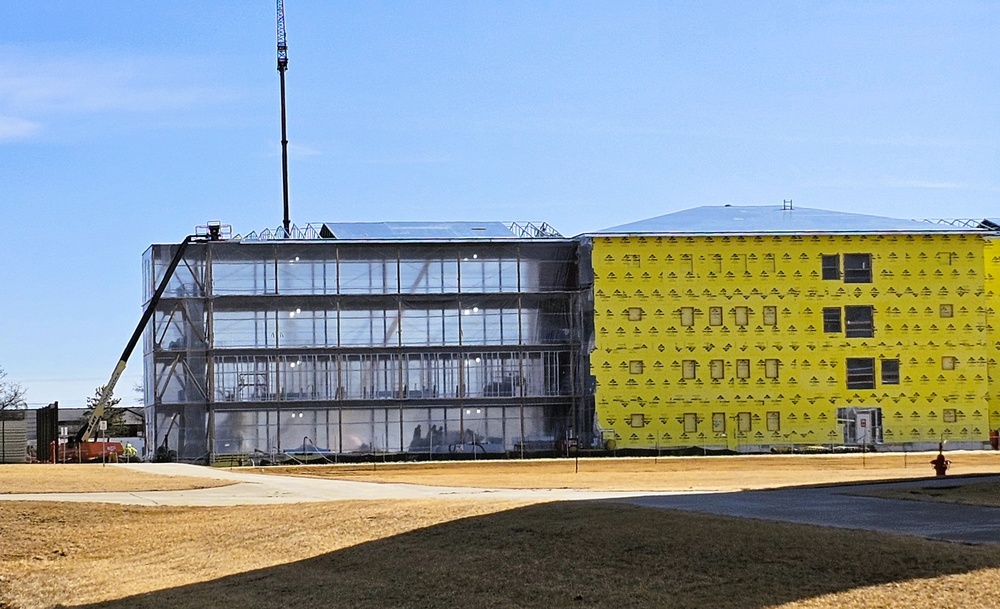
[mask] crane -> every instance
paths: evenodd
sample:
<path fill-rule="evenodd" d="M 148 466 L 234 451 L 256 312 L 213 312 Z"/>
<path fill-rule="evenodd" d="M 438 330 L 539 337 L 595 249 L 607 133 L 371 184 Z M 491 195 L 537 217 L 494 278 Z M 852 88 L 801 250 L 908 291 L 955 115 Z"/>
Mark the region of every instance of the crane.
<path fill-rule="evenodd" d="M 223 240 L 224 226 L 217 222 L 209 222 L 204 231 L 185 237 L 178 246 L 159 283 L 144 310 L 139 322 L 126 345 L 110 378 L 103 390 L 93 410 L 71 440 L 63 454 L 62 460 L 69 461 L 100 460 L 102 448 L 90 442 L 101 418 L 110 402 L 115 387 L 126 366 L 127 361 L 140 339 L 147 324 L 154 314 L 158 304 L 186 250 L 191 243 L 203 243 Z M 120 455 L 122 446 L 118 445 L 113 450 Z"/>
<path fill-rule="evenodd" d="M 283 0 L 277 0 L 276 6 L 277 14 L 277 69 L 279 73 L 280 83 L 281 140 L 282 152 L 283 205 L 283 223 L 284 235 L 287 239 L 290 235 L 289 198 L 288 189 L 288 165 L 285 98 L 285 74 L 288 63 L 288 55 L 285 26 Z"/>

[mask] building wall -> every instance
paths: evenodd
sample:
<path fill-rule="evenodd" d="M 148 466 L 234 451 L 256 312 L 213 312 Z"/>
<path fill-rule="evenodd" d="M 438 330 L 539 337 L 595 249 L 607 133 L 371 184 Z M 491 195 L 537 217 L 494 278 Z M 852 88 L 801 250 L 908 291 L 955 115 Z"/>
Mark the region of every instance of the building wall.
<path fill-rule="evenodd" d="M 988 236 L 984 241 L 984 253 L 986 301 L 983 305 L 984 311 L 984 317 L 988 332 L 987 364 L 989 373 L 989 429 L 994 430 L 1000 430 L 1000 369 L 997 364 L 1000 360 L 1000 324 L 997 319 L 997 315 L 1000 311 L 997 306 L 997 298 L 1000 298 L 1000 239 Z"/>
<path fill-rule="evenodd" d="M 883 443 L 920 448 L 948 439 L 952 446 L 981 446 L 987 439 L 990 425 L 988 370 L 1000 347 L 997 336 L 991 336 L 989 294 L 1000 274 L 994 273 L 987 284 L 984 238 L 973 234 L 890 235 L 708 236 L 618 236 L 593 238 L 595 348 L 590 365 L 596 380 L 596 422 L 604 437 L 622 448 L 691 447 L 757 450 L 778 446 Z M 837 256 L 837 278 L 823 279 L 824 256 Z M 856 254 L 870 254 L 871 278 L 865 282 L 864 259 Z M 833 309 L 840 311 L 840 331 L 833 331 Z M 870 384 L 866 368 L 874 363 Z"/>
<path fill-rule="evenodd" d="M 575 241 L 437 242 L 354 242 L 307 240 L 284 242 L 218 242 L 192 245 L 171 281 L 145 334 L 146 402 L 154 412 L 149 421 L 155 446 L 176 450 L 180 459 L 201 459 L 207 454 L 245 454 L 317 449 L 334 452 L 495 452 L 549 449 L 584 426 L 579 424 L 585 375 L 577 250 Z M 146 289 L 150 295 L 175 250 L 173 246 L 153 246 L 146 255 Z"/>

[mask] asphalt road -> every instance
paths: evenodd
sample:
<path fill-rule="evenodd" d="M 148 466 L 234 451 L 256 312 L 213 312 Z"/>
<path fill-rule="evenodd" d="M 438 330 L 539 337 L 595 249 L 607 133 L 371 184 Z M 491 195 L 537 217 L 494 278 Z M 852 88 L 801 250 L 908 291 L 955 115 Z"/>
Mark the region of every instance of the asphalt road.
<path fill-rule="evenodd" d="M 822 526 L 877 531 L 966 543 L 1000 543 L 1000 508 L 960 505 L 937 502 L 887 499 L 855 495 L 851 493 L 894 488 L 915 488 L 991 482 L 1000 482 L 1000 475 L 916 480 L 903 482 L 807 488 L 794 488 L 695 495 L 650 496 L 628 499 L 630 503 L 650 507 L 684 510 L 737 517 L 818 525 Z"/>
<path fill-rule="evenodd" d="M 255 474 L 183 464 L 121 464 L 117 466 L 158 474 L 227 480 L 234 484 L 209 489 L 139 492 L 34 494 L 0 494 L 0 500 L 96 502 L 143 505 L 203 506 L 222 505 L 243 505 L 350 500 L 460 499 L 532 501 L 615 500 L 653 508 L 675 509 L 746 518 L 885 532 L 967 543 L 1000 543 L 1000 508 L 994 508 L 868 497 L 851 494 L 884 488 L 943 486 L 1000 481 L 1000 476 L 951 477 L 900 482 L 720 493 L 674 492 L 670 493 L 606 492 L 566 489 L 529 490 L 427 486 L 406 484 L 360 482 Z"/>

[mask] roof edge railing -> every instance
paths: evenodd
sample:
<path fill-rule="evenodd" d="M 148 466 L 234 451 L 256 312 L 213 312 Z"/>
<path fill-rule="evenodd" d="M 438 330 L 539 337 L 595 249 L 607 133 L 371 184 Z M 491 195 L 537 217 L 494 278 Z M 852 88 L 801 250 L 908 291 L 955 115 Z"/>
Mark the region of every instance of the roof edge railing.
<path fill-rule="evenodd" d="M 327 227 L 325 223 L 308 223 L 303 228 L 293 224 L 287 232 L 280 226 L 273 229 L 267 228 L 260 231 L 253 231 L 244 235 L 237 234 L 233 236 L 233 240 L 252 241 L 309 240 L 315 240 L 336 238 Z M 501 223 L 511 232 L 511 237 L 523 239 L 540 239 L 551 238 L 558 239 L 565 238 L 560 232 L 547 223 L 530 221 L 509 221 Z"/>

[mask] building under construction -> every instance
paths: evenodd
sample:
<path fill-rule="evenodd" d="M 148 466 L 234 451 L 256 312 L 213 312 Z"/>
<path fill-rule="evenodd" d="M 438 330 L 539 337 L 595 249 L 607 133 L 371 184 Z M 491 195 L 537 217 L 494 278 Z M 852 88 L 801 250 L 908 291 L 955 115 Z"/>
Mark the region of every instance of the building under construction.
<path fill-rule="evenodd" d="M 451 454 L 538 454 L 592 432 L 593 402 L 587 398 L 588 359 L 585 352 L 587 284 L 580 279 L 590 275 L 580 241 L 564 238 L 544 224 L 462 223 L 325 223 L 294 231 L 287 239 L 282 231 L 192 244 L 175 272 L 145 332 L 145 381 L 149 450 L 185 461 L 213 461 L 225 456 L 265 461 L 280 458 L 330 459 L 388 453 L 435 456 Z M 145 295 L 150 299 L 178 245 L 152 245 L 143 257 Z"/>
<path fill-rule="evenodd" d="M 1000 385 L 995 372 L 1000 350 L 995 300 L 999 293 L 998 225 L 990 221 L 936 224 L 785 206 L 697 208 L 567 239 L 545 226 L 492 223 L 375 223 L 310 225 L 307 229 L 191 243 L 145 331 L 147 450 L 183 460 L 252 459 L 343 459 L 402 453 L 417 457 L 550 454 L 574 446 L 643 452 L 708 450 L 742 452 L 857 449 L 866 446 L 905 450 L 998 445 Z M 154 245 L 145 255 L 146 295 L 150 297 L 178 246 Z"/>

